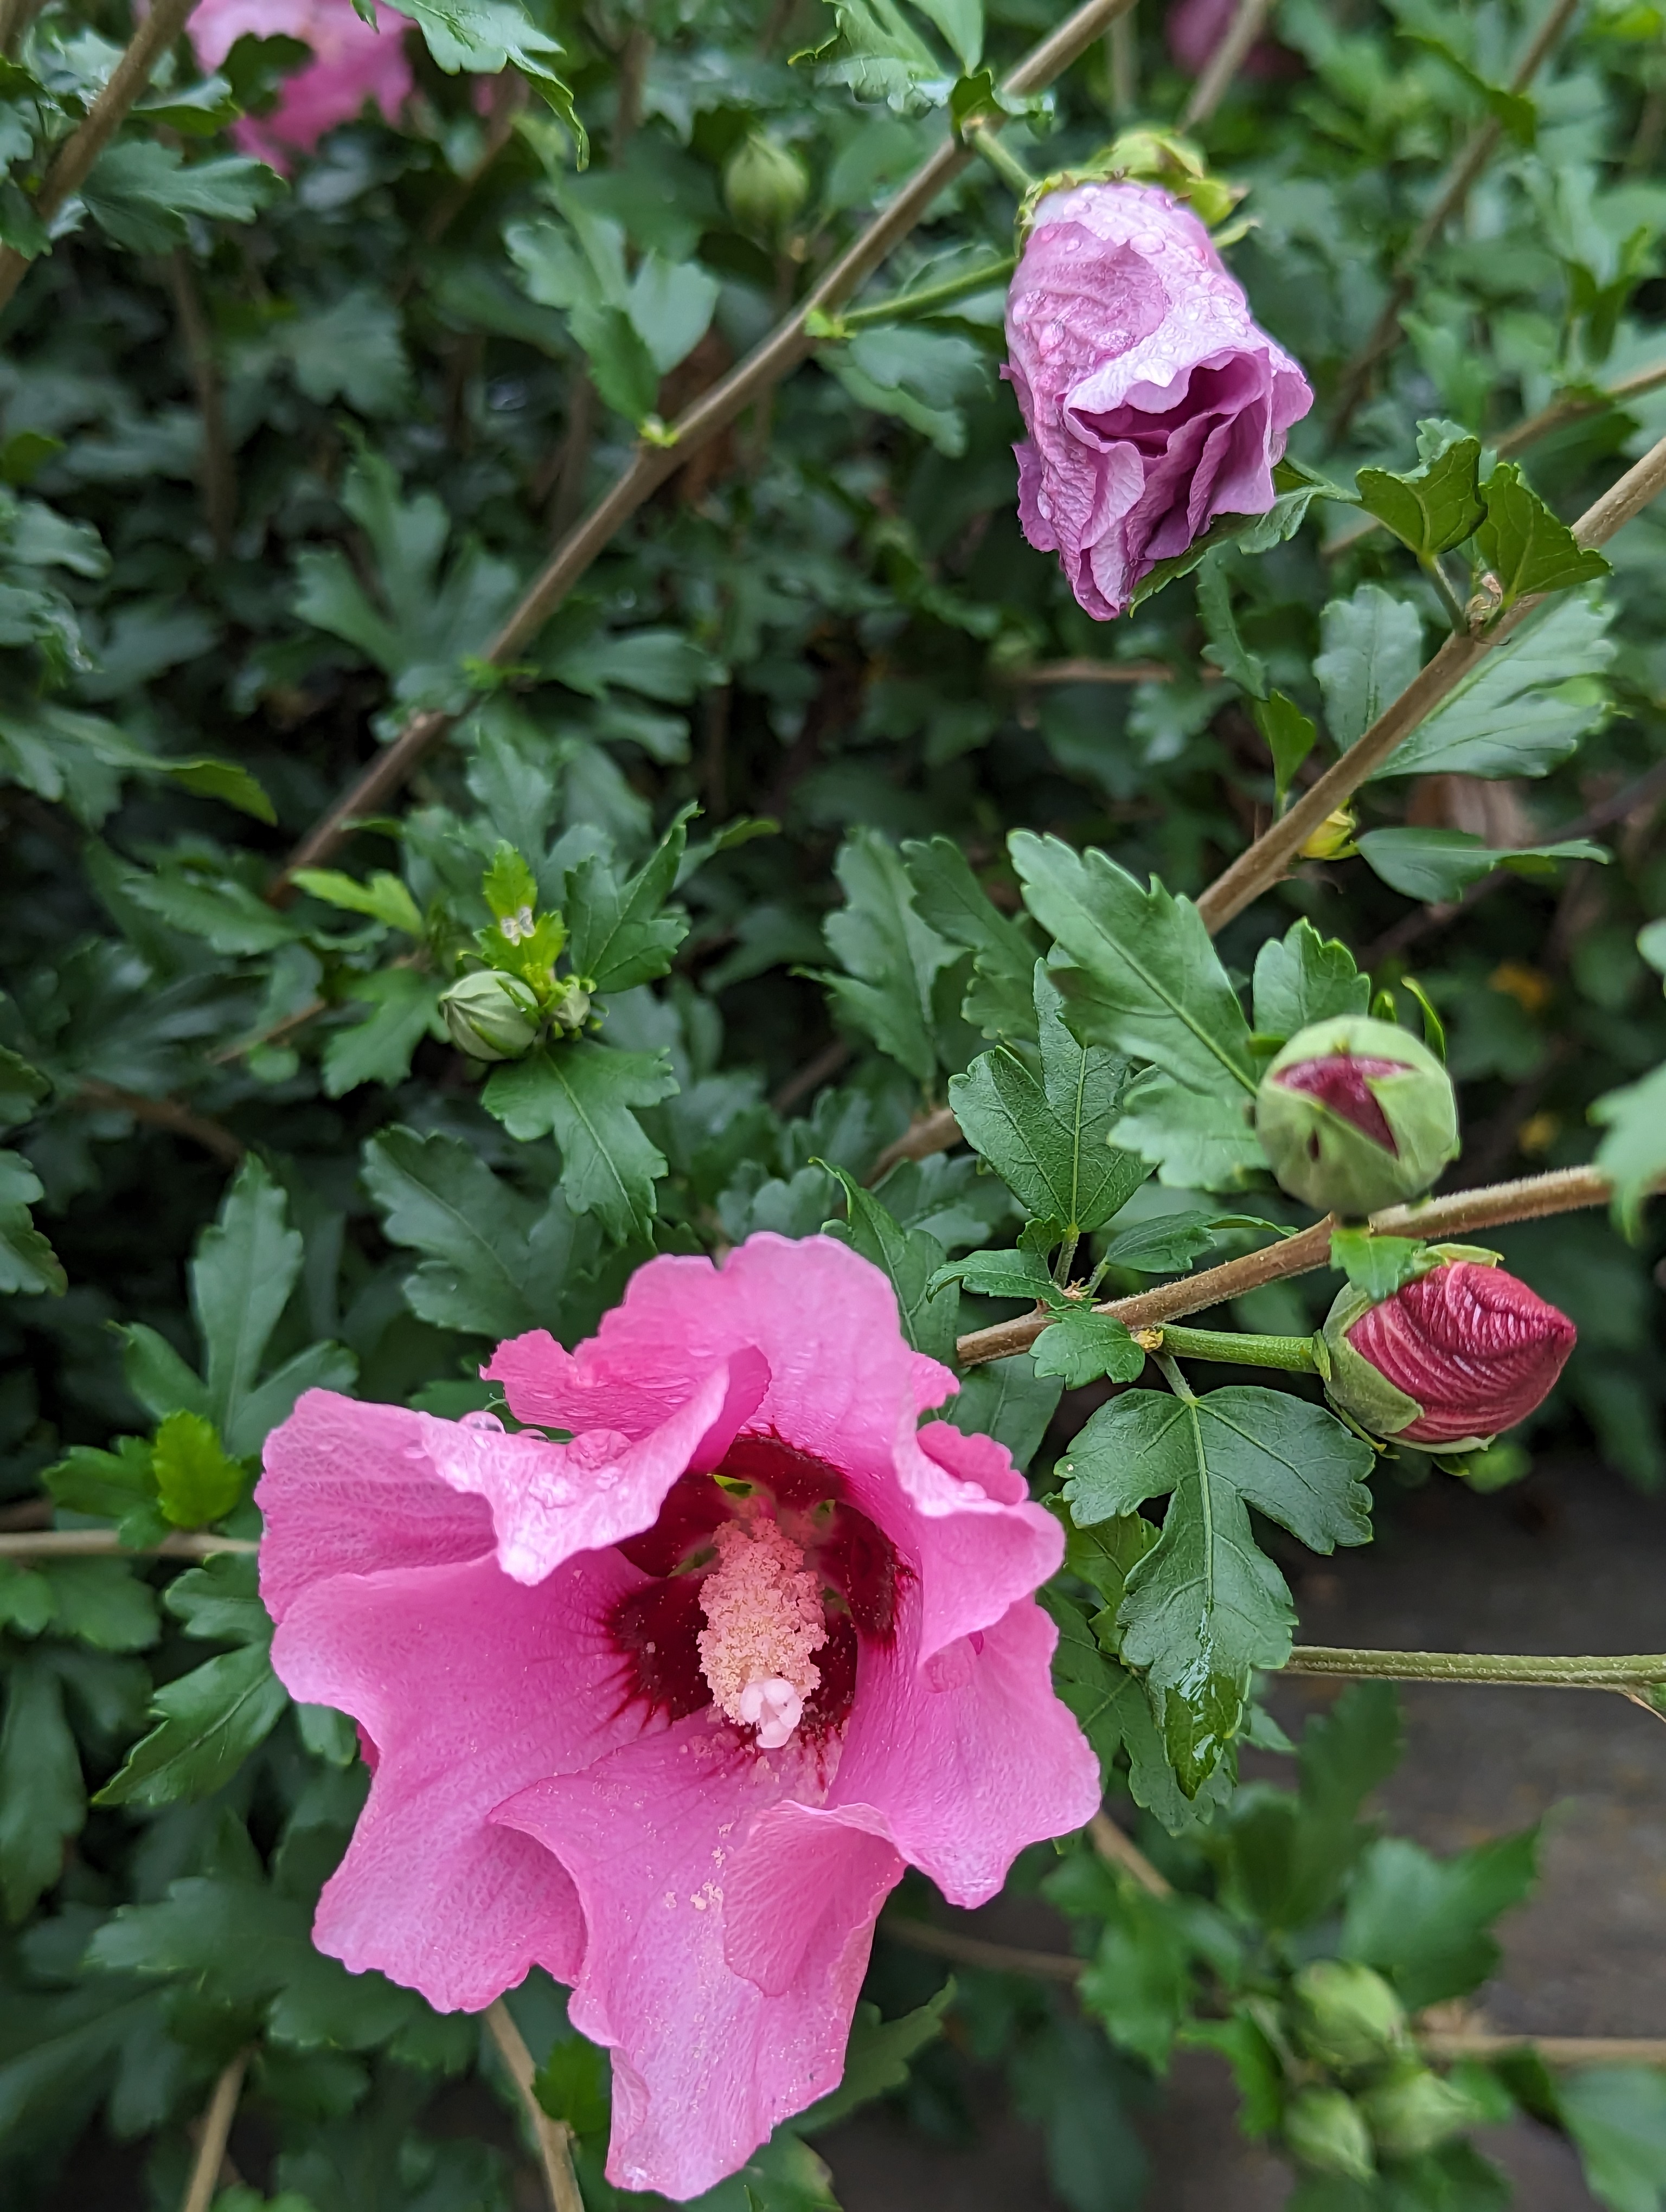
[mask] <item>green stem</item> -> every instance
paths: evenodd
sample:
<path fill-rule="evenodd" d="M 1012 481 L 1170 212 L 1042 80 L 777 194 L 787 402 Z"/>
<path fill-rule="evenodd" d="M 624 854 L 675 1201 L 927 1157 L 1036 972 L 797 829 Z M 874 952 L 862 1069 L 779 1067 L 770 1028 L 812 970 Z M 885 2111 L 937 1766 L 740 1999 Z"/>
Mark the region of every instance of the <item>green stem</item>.
<path fill-rule="evenodd" d="M 971 124 L 964 132 L 964 143 L 983 160 L 1006 182 L 1022 201 L 1037 182 L 996 132 Z"/>
<path fill-rule="evenodd" d="M 1435 588 L 1447 613 L 1454 633 L 1462 632 L 1467 629 L 1467 615 L 1463 605 L 1457 597 L 1438 557 L 1432 555 L 1426 558 L 1420 556 L 1420 564 Z"/>
<path fill-rule="evenodd" d="M 837 319 L 843 329 L 848 331 L 935 312 L 939 308 L 980 292 L 1009 276 L 1016 264 L 1016 257 L 1010 255 L 915 292 L 904 290 L 877 302 L 844 313 Z"/>
<path fill-rule="evenodd" d="M 1164 1323 L 1160 1329 L 1160 1343 L 1152 1350 L 1184 1357 L 1278 1369 L 1287 1372 L 1312 1374 L 1319 1372 L 1311 1338 L 1207 1330 Z"/>
<path fill-rule="evenodd" d="M 1067 1232 L 1055 1256 L 1052 1271 L 1054 1281 L 1062 1288 L 1068 1281 L 1070 1271 L 1079 1241 L 1079 1232 L 1073 1228 Z"/>
<path fill-rule="evenodd" d="M 1666 1683 L 1666 1655 L 1581 1656 L 1474 1654 L 1457 1652 L 1404 1651 L 1295 1645 L 1285 1671 L 1318 1675 L 1409 1680 L 1511 1684 L 1638 1692 Z"/>

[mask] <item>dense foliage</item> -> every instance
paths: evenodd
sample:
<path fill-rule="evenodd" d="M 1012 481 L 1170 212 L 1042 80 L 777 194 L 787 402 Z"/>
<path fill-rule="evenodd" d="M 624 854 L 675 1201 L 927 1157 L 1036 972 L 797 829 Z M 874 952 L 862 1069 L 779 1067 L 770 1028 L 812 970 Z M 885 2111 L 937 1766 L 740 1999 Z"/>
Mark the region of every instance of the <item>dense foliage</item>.
<path fill-rule="evenodd" d="M 1372 1488 L 1517 1478 L 1541 1442 L 1587 1437 L 1637 1485 L 1666 1475 L 1666 1377 L 1643 1195 L 1666 1167 L 1666 514 L 1643 511 L 1598 555 L 1564 527 L 1666 429 L 1666 95 L 1654 0 L 1590 0 L 1526 88 L 1509 88 L 1533 20 L 1506 0 L 1290 0 L 1196 136 L 1204 160 L 1148 140 L 1122 159 L 1192 192 L 1260 319 L 1319 396 L 1295 431 L 1276 507 L 1158 568 L 1114 624 L 1080 608 L 1014 519 L 1017 411 L 999 376 L 1013 179 L 975 161 L 947 183 L 811 357 L 691 451 L 511 653 L 493 640 L 558 534 L 753 345 L 955 125 L 993 111 L 996 76 L 1062 18 L 1058 0 L 485 0 L 381 15 L 416 88 L 395 124 L 367 108 L 291 174 L 230 149 L 238 116 L 270 114 L 294 41 L 245 35 L 201 75 L 186 39 L 50 226 L 33 211 L 133 26 L 119 3 L 8 9 L 0 244 L 27 258 L 0 360 L 0 2179 L 11 2203 L 46 2204 L 84 2130 L 142 2145 L 149 2202 L 184 2191 L 192 2129 L 228 2063 L 250 2053 L 244 2105 L 264 2164 L 222 2212 L 507 2206 L 516 2121 L 456 2087 L 476 2069 L 517 2109 L 480 2025 L 356 1976 L 308 1941 L 313 1902 L 351 1832 L 368 1778 L 339 1714 L 290 1703 L 268 1662 L 250 1494 L 264 1438 L 313 1385 L 455 1415 L 502 1404 L 477 1370 L 499 1338 L 536 1327 L 575 1344 L 651 1251 L 721 1253 L 757 1231 L 832 1225 L 890 1274 L 915 1344 L 953 1364 L 958 1335 L 1032 1311 L 1051 1323 L 1029 1349 L 967 1365 L 952 1418 L 998 1437 L 1070 1525 L 1067 1573 L 1049 1591 L 1062 1691 L 1103 1759 L 1117 1814 L 1173 1887 L 1144 1883 L 1080 1837 L 1020 1863 L 1071 1921 L 1086 1965 L 1076 1990 L 982 1966 L 947 1968 L 883 1925 L 844 2087 L 705 2202 L 770 2211 L 833 2203 L 818 2129 L 864 2098 L 891 2094 L 925 2123 L 969 2125 L 975 2069 L 998 2064 L 1074 2212 L 1140 2202 L 1142 2157 L 1130 2121 L 1179 2041 L 1224 2051 L 1243 2093 L 1243 2122 L 1297 2159 L 1301 2212 L 1507 2203 L 1464 2130 L 1520 2107 L 1567 2130 L 1614 2212 L 1649 2212 L 1666 2191 L 1666 2092 L 1627 2069 L 1553 2075 L 1531 2055 L 1432 2072 L 1408 2022 L 1475 1989 L 1532 1877 L 1533 1838 L 1441 1859 L 1378 1833 L 1359 1809 L 1398 1749 L 1393 1692 L 1353 1687 L 1295 1748 L 1297 1787 L 1238 1782 L 1241 1741 L 1289 1754 L 1257 1676 L 1286 1663 L 1294 1608 L 1256 1530 L 1268 1518 L 1319 1551 L 1369 1537 Z M 1080 1294 L 1132 1294 L 1282 1236 L 1312 1218 L 1275 1186 L 1246 1115 L 1261 1067 L 1307 1024 L 1354 1014 L 1415 1025 L 1460 1091 L 1462 1150 L 1444 1188 L 1590 1161 L 1601 1140 L 1618 1202 L 1496 1232 L 1509 1266 L 1578 1322 L 1564 1381 L 1523 1431 L 1442 1468 L 1383 1454 L 1321 1401 L 1221 1376 L 1182 1423 L 1143 1347 Z M 1290 874 L 1220 933 L 1218 954 L 1189 900 L 1400 693 L 1452 627 L 1545 600 L 1415 728 Z M 1000 143 L 1035 175 L 1080 167 L 1119 128 L 1173 125 L 1190 81 L 1169 59 L 1155 0 L 1039 97 L 1010 101 Z M 549 2110 L 571 2125 L 590 2212 L 609 2186 L 603 2056 L 568 2029 L 560 1990 L 537 1978 L 511 1998 Z M 408 784 L 292 880 L 284 857 L 414 715 L 446 726 Z M 1307 1339 L 1342 1277 L 1273 1281 L 1209 1318 Z M 1490 122 L 1496 143 L 1453 222 L 1400 262 L 1445 165 Z M 1375 1296 L 1414 1265 L 1411 1239 L 1339 1241 L 1335 1256 Z M 1402 267 L 1401 336 L 1361 380 L 1348 368 Z M 27 1555 L 27 1534 L 115 1532 Z M 907 1887 L 887 1917 L 944 1919 Z"/>

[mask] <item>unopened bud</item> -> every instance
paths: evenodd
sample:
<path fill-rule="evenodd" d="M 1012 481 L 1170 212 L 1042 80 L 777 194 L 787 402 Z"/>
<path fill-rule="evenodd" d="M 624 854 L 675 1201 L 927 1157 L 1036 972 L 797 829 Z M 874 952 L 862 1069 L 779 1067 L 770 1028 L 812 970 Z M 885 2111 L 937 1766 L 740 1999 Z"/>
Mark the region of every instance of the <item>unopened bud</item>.
<path fill-rule="evenodd" d="M 1569 1319 L 1475 1247 L 1431 1247 L 1429 1268 L 1380 1302 L 1353 1285 L 1340 1293 L 1322 1328 L 1330 1370 L 1326 1386 L 1333 1401 L 1376 1433 L 1432 1450 L 1457 1452 L 1481 1448 L 1535 1409 L 1552 1389 L 1576 1341 L 1577 1331 Z"/>
<path fill-rule="evenodd" d="M 1374 2064 L 1406 2045 L 1406 2014 L 1397 1994 L 1383 1977 L 1368 1966 L 1333 1960 L 1320 1960 L 1302 1969 L 1294 1984 L 1293 2023 L 1297 2038 L 1307 2054 L 1324 2065 L 1346 2072 Z"/>
<path fill-rule="evenodd" d="M 1458 1149 L 1456 1095 L 1450 1077 L 1432 1051 L 1396 1025 L 1363 1016 L 1343 1016 L 1310 1025 L 1286 1042 L 1260 1081 L 1256 1106 L 1256 1129 L 1280 1186 L 1320 1211 L 1353 1218 L 1425 1193 Z"/>
<path fill-rule="evenodd" d="M 589 1016 L 592 1005 L 592 994 L 575 978 L 569 977 L 560 985 L 550 1007 L 550 1018 L 558 1026 L 574 1035 L 581 1030 Z"/>
<path fill-rule="evenodd" d="M 528 1051 L 536 1041 L 540 1025 L 538 1002 L 532 988 L 520 979 L 492 970 L 480 970 L 464 976 L 441 994 L 440 1003 L 450 1036 L 459 1048 L 478 1060 L 496 1061 L 516 1058 Z"/>
<path fill-rule="evenodd" d="M 772 240 L 786 230 L 806 204 L 811 179 L 803 162 L 790 148 L 763 134 L 754 132 L 743 140 L 725 165 L 722 179 L 725 204 L 739 228 L 749 234 Z"/>
<path fill-rule="evenodd" d="M 1375 2168 L 1371 2132 L 1357 2104 L 1341 2088 L 1315 2086 L 1302 2089 L 1290 2100 L 1284 2115 L 1283 2133 L 1290 2151 L 1299 2163 L 1318 2172 L 1339 2174 L 1363 2183 L 1371 2179 Z"/>
<path fill-rule="evenodd" d="M 1322 860 L 1345 857 L 1353 848 L 1353 836 L 1357 824 L 1355 816 L 1350 809 L 1343 806 L 1329 814 L 1310 834 L 1299 848 L 1303 858 Z"/>
<path fill-rule="evenodd" d="M 1364 2094 L 1359 2108 L 1378 2150 L 1390 2158 L 1413 2158 L 1434 2149 L 1487 2116 L 1475 2100 L 1449 2081 L 1419 2064 Z"/>

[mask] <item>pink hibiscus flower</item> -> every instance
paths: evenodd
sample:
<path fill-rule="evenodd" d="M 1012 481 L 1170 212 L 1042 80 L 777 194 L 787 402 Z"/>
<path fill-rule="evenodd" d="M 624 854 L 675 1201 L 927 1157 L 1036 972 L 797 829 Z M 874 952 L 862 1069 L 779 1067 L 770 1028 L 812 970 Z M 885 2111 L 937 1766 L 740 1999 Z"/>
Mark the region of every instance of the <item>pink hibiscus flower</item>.
<path fill-rule="evenodd" d="M 285 79 L 280 104 L 270 116 L 241 118 L 231 129 L 239 149 L 287 175 L 297 152 L 311 152 L 326 131 L 358 116 L 368 100 L 375 103 L 389 123 L 395 122 L 414 82 L 404 42 L 404 19 L 397 17 L 383 30 L 362 21 L 349 0 L 200 0 L 186 27 L 200 65 L 216 70 L 240 36 L 286 36 L 310 46 L 314 60 Z"/>
<path fill-rule="evenodd" d="M 489 1367 L 517 1419 L 572 1440 L 309 1393 L 266 1447 L 261 1591 L 277 1624 L 273 1663 L 295 1698 L 344 1709 L 359 1722 L 374 1780 L 350 1847 L 320 1898 L 314 1940 L 355 1971 L 376 1967 L 447 2010 L 482 2008 L 538 1963 L 570 1986 L 573 2024 L 614 2055 L 613 2181 L 686 2199 L 735 2170 L 774 2127 L 836 2085 L 879 1905 L 909 1863 L 963 1906 L 993 1896 L 1020 1848 L 1085 1824 L 1099 1803 L 1097 1763 L 1049 1681 L 1055 1630 L 1031 1594 L 1061 1561 L 1062 1535 L 994 1440 L 918 1418 L 952 1393 L 953 1377 L 905 1343 L 885 1277 L 836 1241 L 756 1236 L 726 1261 L 664 1256 L 641 1268 L 596 1336 L 570 1355 L 542 1330 L 502 1345 Z"/>

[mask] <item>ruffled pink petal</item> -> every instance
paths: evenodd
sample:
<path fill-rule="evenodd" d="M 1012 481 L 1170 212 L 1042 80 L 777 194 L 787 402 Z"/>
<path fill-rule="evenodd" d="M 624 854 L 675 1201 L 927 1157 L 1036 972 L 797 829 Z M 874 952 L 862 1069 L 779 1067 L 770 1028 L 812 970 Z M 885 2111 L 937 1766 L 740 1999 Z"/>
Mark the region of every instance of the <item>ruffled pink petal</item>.
<path fill-rule="evenodd" d="M 614 2120 L 607 2174 L 615 2185 L 688 2199 L 733 2172 L 782 2118 L 804 2108 L 837 2083 L 878 1906 L 899 1871 L 894 1851 L 848 1829 L 854 1867 L 839 1876 L 839 1911 L 818 1921 L 792 1985 L 768 1996 L 725 1957 L 729 1875 L 754 1819 L 793 1785 L 815 1792 L 814 1754 L 799 1748 L 757 1759 L 705 1712 L 621 1751 L 586 1774 L 533 1784 L 496 1815 L 538 1839 L 573 1875 L 590 1936 L 569 2010 L 575 2026 L 614 2051 Z"/>
<path fill-rule="evenodd" d="M 300 1594 L 319 1578 L 393 1568 L 418 1568 L 471 1559 L 492 1550 L 493 1533 L 490 1510 L 481 1499 L 459 1496 L 435 1476 L 423 1440 L 424 1416 L 399 1407 L 361 1402 L 316 1389 L 302 1395 L 289 1418 L 269 1437 L 264 1451 L 264 1472 L 254 1494 L 267 1523 L 259 1556 L 260 1591 L 268 1610 L 280 1622 Z"/>
<path fill-rule="evenodd" d="M 965 1635 L 992 1626 L 1059 1569 L 1065 1538 L 1055 1517 L 1031 1501 L 1006 1449 L 988 1436 L 965 1434 L 948 1422 L 934 1422 L 898 1436 L 896 1452 L 898 1476 L 915 1512 L 905 1540 L 920 1580 L 919 1656 L 923 1661 Z"/>
<path fill-rule="evenodd" d="M 796 1984 L 826 1977 L 848 1953 L 853 1931 L 872 1928 L 885 1899 L 905 1868 L 884 1815 L 874 1807 L 858 1805 L 830 1809 L 784 1800 L 757 1818 L 731 1869 L 725 1894 L 725 1957 L 733 1969 L 769 1996 L 784 1995 Z"/>
<path fill-rule="evenodd" d="M 487 1500 L 498 1540 L 498 1561 L 505 1572 L 521 1583 L 534 1583 L 575 1553 L 611 1546 L 652 1527 L 671 1486 L 684 1471 L 716 1466 L 763 1392 L 768 1376 L 758 1356 L 744 1349 L 708 1371 L 674 1412 L 636 1441 L 613 1427 L 587 1428 L 564 1445 L 530 1433 L 508 1434 L 490 1416 L 477 1415 L 458 1423 L 423 1415 L 422 1443 L 439 1478 L 453 1489 Z"/>
<path fill-rule="evenodd" d="M 1071 1715 L 1054 1693 L 1049 1665 L 1057 1631 L 1040 1607 L 1026 1596 L 988 1630 L 964 1638 L 915 1667 L 906 1632 L 884 1653 L 867 1652 L 826 1809 L 830 1813 L 873 1808 L 904 1858 L 927 1874 L 953 1904 L 975 1906 L 997 1893 L 1017 1852 L 1035 1842 L 1073 1832 L 1091 1819 L 1101 1802 L 1098 1762 Z"/>
<path fill-rule="evenodd" d="M 538 1963 L 568 1982 L 579 1972 L 586 1934 L 578 1895 L 566 1870 L 528 1835 L 491 1824 L 492 1809 L 536 1778 L 583 1768 L 641 1733 L 642 1708 L 625 1705 L 620 1662 L 605 1624 L 612 1604 L 646 1579 L 615 1551 L 581 1555 L 530 1590 L 504 1577 L 493 1560 L 315 1582 L 294 1600 L 273 1641 L 273 1665 L 293 1696 L 350 1713 L 377 1748 L 372 1790 L 344 1862 L 320 1896 L 313 1940 L 355 1972 L 375 1967 L 444 2009 L 481 2009 Z"/>

